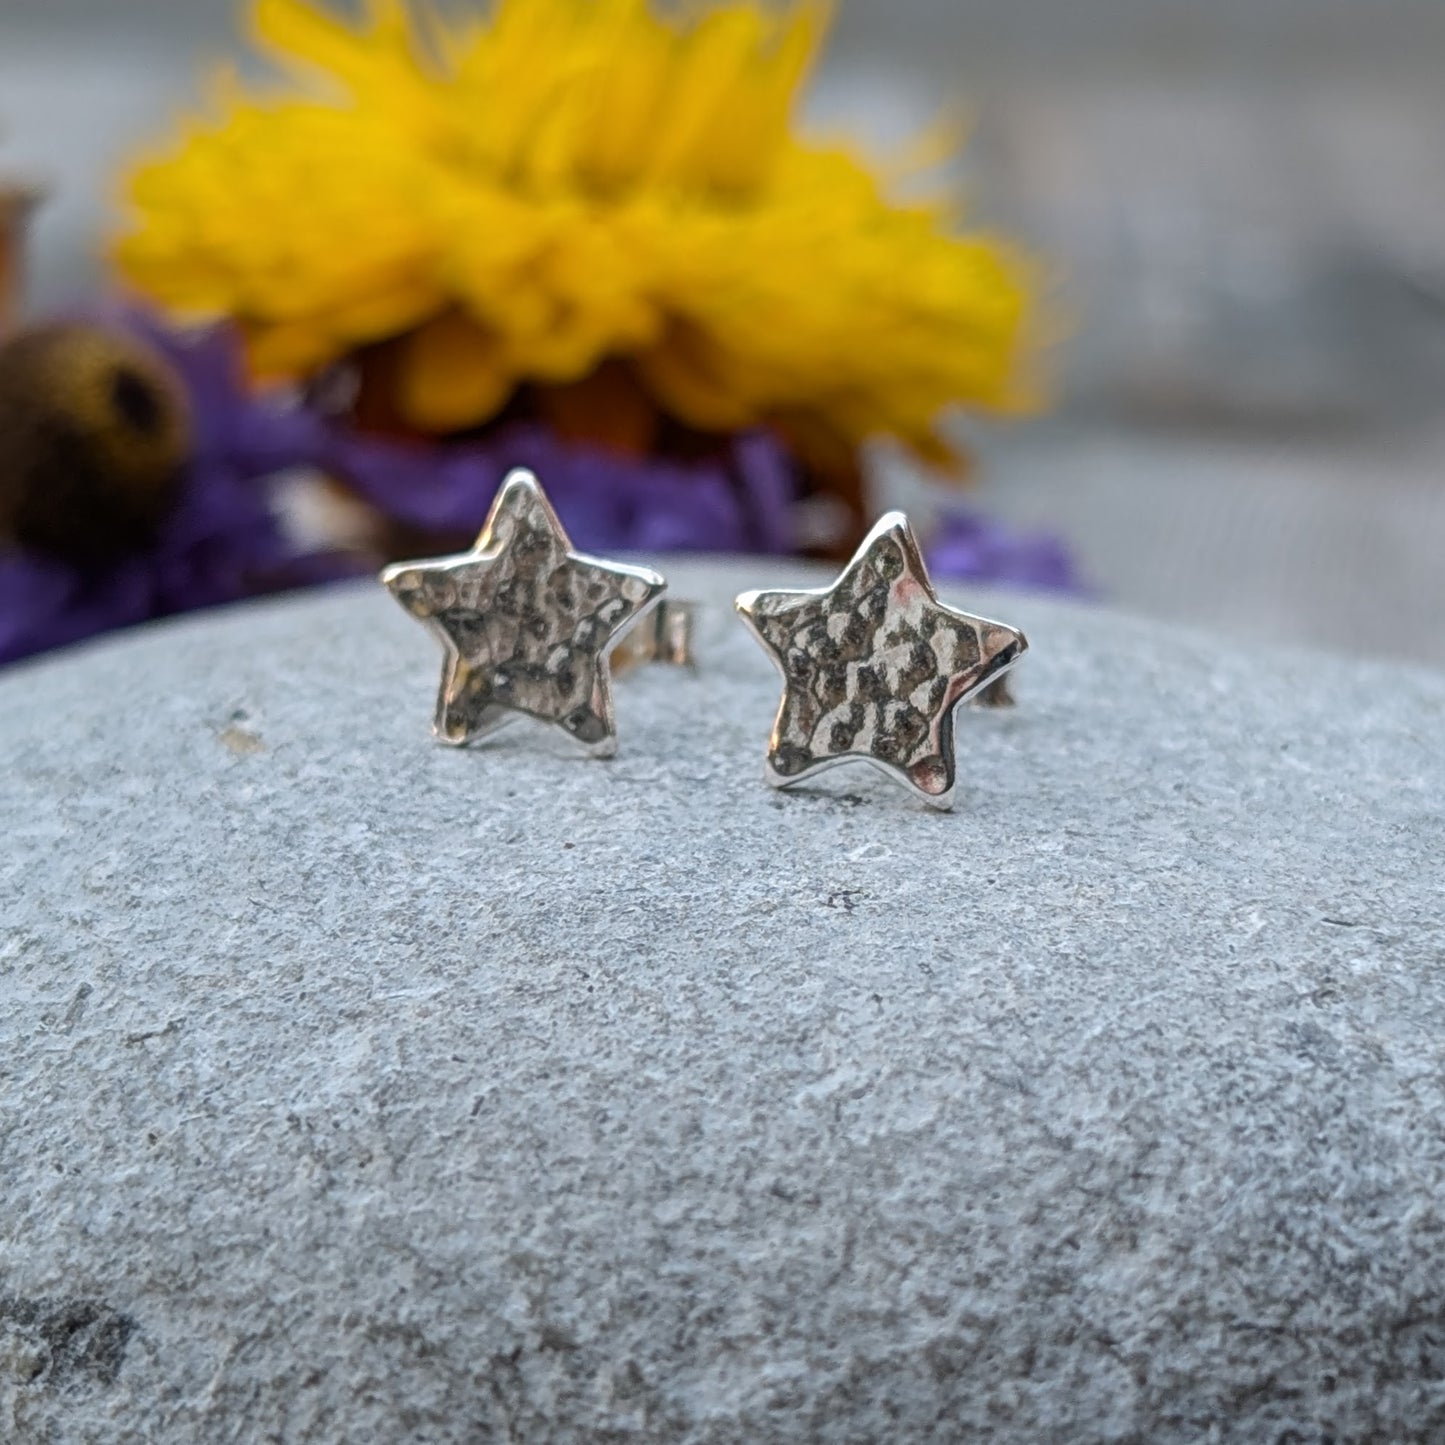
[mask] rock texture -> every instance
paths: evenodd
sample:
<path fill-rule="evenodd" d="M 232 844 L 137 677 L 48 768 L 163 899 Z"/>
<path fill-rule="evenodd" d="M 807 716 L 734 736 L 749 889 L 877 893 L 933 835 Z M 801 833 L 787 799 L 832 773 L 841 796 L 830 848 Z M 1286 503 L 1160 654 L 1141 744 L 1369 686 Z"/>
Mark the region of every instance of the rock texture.
<path fill-rule="evenodd" d="M 1445 1417 L 1445 677 L 1299 655 L 1273 655 L 1059 604 L 952 595 L 1029 631 L 1015 712 L 961 717 L 959 808 L 936 815 L 863 767 L 782 796 L 758 782 L 778 677 L 725 607 L 734 589 L 800 580 L 758 563 L 741 569 L 672 566 L 673 592 L 713 602 L 696 677 L 654 668 L 617 685 L 620 756 L 598 763 L 526 724 L 460 753 L 428 739 L 437 650 L 379 587 L 191 619 L 5 675 L 0 687 L 0 1433 L 5 1442 L 640 1442 L 1441 1441 Z"/>

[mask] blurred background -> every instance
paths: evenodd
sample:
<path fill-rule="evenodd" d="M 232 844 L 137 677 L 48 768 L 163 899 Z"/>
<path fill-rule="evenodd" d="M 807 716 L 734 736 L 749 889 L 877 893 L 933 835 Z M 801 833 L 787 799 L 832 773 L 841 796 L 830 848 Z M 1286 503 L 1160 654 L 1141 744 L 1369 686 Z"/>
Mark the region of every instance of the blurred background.
<path fill-rule="evenodd" d="M 982 458 L 979 498 L 999 518 L 1064 534 L 1102 597 L 1133 610 L 1259 640 L 1295 642 L 1445 665 L 1445 99 L 1445 3 L 1424 0 L 842 0 L 823 72 L 809 102 L 813 120 L 887 142 L 911 131 L 950 101 L 964 100 L 974 136 L 966 161 L 982 215 L 1049 258 L 1068 326 L 1054 363 L 1055 405 L 1045 419 L 969 429 Z M 233 0 L 0 0 L 0 173 L 39 182 L 50 194 L 32 229 L 29 307 L 62 306 L 103 284 L 98 249 L 118 161 L 195 97 L 198 65 L 242 56 Z M 881 458 L 881 491 L 905 502 L 919 483 L 899 461 Z"/>

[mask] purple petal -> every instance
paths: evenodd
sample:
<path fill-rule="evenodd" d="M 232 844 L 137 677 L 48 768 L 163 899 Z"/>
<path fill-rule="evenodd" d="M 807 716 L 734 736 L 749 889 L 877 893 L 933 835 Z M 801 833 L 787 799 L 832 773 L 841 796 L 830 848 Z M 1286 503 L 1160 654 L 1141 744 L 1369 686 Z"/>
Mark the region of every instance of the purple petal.
<path fill-rule="evenodd" d="M 791 513 L 797 488 L 792 467 L 778 443 L 760 433 L 735 440 L 722 455 L 691 462 L 625 457 L 601 448 L 565 443 L 539 425 L 512 425 L 475 440 L 434 445 L 404 444 L 335 428 L 323 449 L 323 467 L 391 520 L 427 531 L 469 533 L 480 529 L 501 480 L 515 466 L 527 466 L 539 474 L 555 507 L 577 544 L 596 550 L 788 551 L 792 541 Z"/>
<path fill-rule="evenodd" d="M 1069 547 L 1059 536 L 1044 532 L 1018 532 L 975 511 L 955 508 L 945 512 L 925 554 L 930 569 L 938 578 L 1000 583 L 1077 595 L 1089 595 L 1092 589 L 1085 583 Z"/>

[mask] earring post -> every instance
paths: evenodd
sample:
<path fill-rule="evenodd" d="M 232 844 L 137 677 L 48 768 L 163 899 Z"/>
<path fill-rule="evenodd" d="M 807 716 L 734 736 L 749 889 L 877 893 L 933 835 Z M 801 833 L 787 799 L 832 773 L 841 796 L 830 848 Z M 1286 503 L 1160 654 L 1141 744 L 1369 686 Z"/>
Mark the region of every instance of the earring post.
<path fill-rule="evenodd" d="M 697 665 L 694 646 L 698 606 L 695 602 L 665 598 L 621 640 L 611 653 L 611 662 L 614 672 L 620 674 L 641 665 L 655 663 L 693 668 Z"/>

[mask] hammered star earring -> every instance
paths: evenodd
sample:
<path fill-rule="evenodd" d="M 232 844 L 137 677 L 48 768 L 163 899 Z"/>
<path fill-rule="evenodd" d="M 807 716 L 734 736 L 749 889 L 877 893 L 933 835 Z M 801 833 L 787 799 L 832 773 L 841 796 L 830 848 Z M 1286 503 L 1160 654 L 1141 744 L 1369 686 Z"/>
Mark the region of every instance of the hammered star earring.
<path fill-rule="evenodd" d="M 559 726 L 593 757 L 611 756 L 616 751 L 616 723 L 611 691 L 611 650 L 625 644 L 625 663 L 656 660 L 690 664 L 691 610 L 687 604 L 661 604 L 667 582 L 658 573 L 577 553 L 534 474 L 519 468 L 506 477 L 473 550 L 464 554 L 393 564 L 379 578 L 410 614 L 425 623 L 442 642 L 445 654 L 433 730 L 439 741 L 458 747 L 477 741 L 521 715 Z M 637 626 L 651 614 L 651 627 Z"/>
<path fill-rule="evenodd" d="M 892 511 L 878 521 L 840 577 L 830 587 L 806 591 L 752 591 L 736 598 L 736 609 L 782 673 L 784 689 L 768 747 L 765 777 L 775 788 L 795 785 L 836 764 L 857 760 L 876 766 L 933 807 L 951 808 L 956 784 L 954 713 L 959 704 L 976 699 L 1006 700 L 997 684 L 1028 648 L 1022 631 L 945 606 L 939 601 L 906 515 Z"/>

